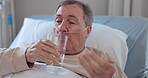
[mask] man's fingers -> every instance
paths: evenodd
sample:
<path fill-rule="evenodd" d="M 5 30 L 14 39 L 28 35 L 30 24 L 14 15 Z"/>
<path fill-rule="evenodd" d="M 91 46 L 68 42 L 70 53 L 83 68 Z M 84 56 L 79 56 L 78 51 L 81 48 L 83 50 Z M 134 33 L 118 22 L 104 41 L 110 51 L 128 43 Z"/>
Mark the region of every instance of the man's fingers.
<path fill-rule="evenodd" d="M 110 58 L 108 54 L 106 53 L 102 53 L 103 56 L 99 56 L 99 55 L 93 52 L 90 52 L 90 55 L 95 62 L 100 63 L 101 66 L 107 68 L 103 65 L 108 65 L 104 63 L 113 64 L 114 63 Z M 97 59 L 97 60 L 96 61 L 96 59 Z"/>
<path fill-rule="evenodd" d="M 41 43 L 44 43 L 42 44 L 47 45 L 55 49 L 57 49 L 57 47 L 54 43 L 49 40 L 41 40 Z"/>
<path fill-rule="evenodd" d="M 51 64 L 51 62 L 54 64 L 59 64 L 59 62 L 56 58 L 55 56 L 54 58 L 54 55 L 50 53 L 46 52 L 36 48 L 28 48 L 27 53 L 26 51 L 26 55 L 27 61 L 33 63 L 37 61 L 45 62 L 49 64 Z"/>
<path fill-rule="evenodd" d="M 79 61 L 81 65 L 85 68 L 88 73 L 92 75 L 94 74 L 92 69 L 91 68 L 89 63 L 87 59 L 86 61 L 85 55 L 87 54 L 82 54 L 78 56 Z"/>
<path fill-rule="evenodd" d="M 112 59 L 109 59 L 105 56 L 102 57 L 95 53 L 91 52 L 83 54 L 80 54 L 78 57 L 78 58 L 80 62 L 80 63 L 86 70 L 90 75 L 92 77 L 101 77 L 102 76 L 104 78 L 109 77 L 107 76 L 111 77 L 115 71 L 115 69 L 111 60 Z M 109 70 L 111 71 L 108 71 Z"/>
<path fill-rule="evenodd" d="M 90 52 L 85 55 L 85 59 L 88 60 L 89 64 L 90 64 L 91 68 L 93 71 L 93 73 L 102 74 L 106 72 L 107 71 L 103 69 L 101 65 L 102 60 L 97 54 L 93 54 L 93 52 Z M 96 58 L 95 60 L 93 59 Z"/>
<path fill-rule="evenodd" d="M 109 69 L 107 70 L 112 69 L 113 71 L 114 67 L 114 63 L 108 56 L 104 56 L 103 59 L 104 61 L 102 65 L 104 69 Z"/>
<path fill-rule="evenodd" d="M 32 48 L 36 48 L 36 49 L 44 51 L 52 54 L 58 58 L 60 57 L 60 53 L 55 50 L 57 49 L 52 47 L 56 47 L 56 45 L 50 41 L 48 40 L 38 40 L 38 41 L 34 43 Z"/>
<path fill-rule="evenodd" d="M 42 62 L 44 62 L 48 64 L 52 64 L 53 62 L 52 61 L 47 59 L 44 57 L 40 55 L 36 55 L 37 59 L 35 60 Z"/>
<path fill-rule="evenodd" d="M 58 64 L 60 62 L 55 58 L 57 57 L 53 57 L 55 56 L 51 54 L 43 51 L 42 51 L 37 54 L 45 58 L 46 59 L 50 60 L 51 61 L 55 64 Z M 38 60 L 39 61 L 41 61 L 39 57 Z M 44 60 L 43 59 L 43 61 L 44 61 Z M 47 60 L 47 62 L 48 62 L 48 61 Z"/>
<path fill-rule="evenodd" d="M 58 58 L 60 57 L 60 53 L 55 50 L 57 49 L 54 49 L 44 44 L 40 44 L 40 47 L 42 51 L 53 54 L 55 56 Z"/>

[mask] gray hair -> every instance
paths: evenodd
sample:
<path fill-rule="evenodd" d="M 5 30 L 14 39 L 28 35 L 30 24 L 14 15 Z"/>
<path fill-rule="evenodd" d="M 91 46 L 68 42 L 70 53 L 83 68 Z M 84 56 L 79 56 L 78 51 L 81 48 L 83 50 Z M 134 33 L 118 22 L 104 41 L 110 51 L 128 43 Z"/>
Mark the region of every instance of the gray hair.
<path fill-rule="evenodd" d="M 66 5 L 73 4 L 77 4 L 81 6 L 83 10 L 84 14 L 84 17 L 86 26 L 92 26 L 93 20 L 93 14 L 91 9 L 88 4 L 85 4 L 79 1 L 75 0 L 66 0 L 62 2 L 61 2 L 56 10 L 57 13 L 57 11 L 61 6 Z"/>

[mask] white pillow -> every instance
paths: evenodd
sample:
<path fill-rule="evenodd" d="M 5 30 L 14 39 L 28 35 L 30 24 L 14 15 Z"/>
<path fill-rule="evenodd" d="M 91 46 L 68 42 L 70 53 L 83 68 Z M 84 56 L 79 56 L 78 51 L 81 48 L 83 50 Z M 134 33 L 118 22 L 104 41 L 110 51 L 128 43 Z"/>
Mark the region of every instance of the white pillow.
<path fill-rule="evenodd" d="M 108 26 L 100 24 L 94 23 L 93 24 L 92 31 L 86 42 L 86 46 L 92 47 L 102 51 L 106 52 L 111 56 L 112 56 L 114 60 L 118 63 L 119 63 L 119 66 L 124 70 L 127 58 L 128 50 L 126 43 L 127 35 L 122 32 L 122 31 L 115 29 L 112 28 Z M 20 47 L 33 42 L 40 39 L 46 39 L 46 36 L 47 34 L 52 32 L 53 30 L 52 26 L 54 25 L 53 22 L 53 21 L 38 20 L 29 18 L 25 18 L 23 26 L 17 37 L 11 46 L 12 47 Z"/>
<path fill-rule="evenodd" d="M 24 21 L 23 25 L 19 33 L 11 45 L 10 48 L 19 47 L 26 46 L 24 45 L 29 44 L 37 40 L 41 39 L 46 38 L 46 35 L 51 32 L 52 32 L 53 28 L 52 30 L 53 22 L 42 20 L 38 20 L 30 18 L 25 18 Z"/>

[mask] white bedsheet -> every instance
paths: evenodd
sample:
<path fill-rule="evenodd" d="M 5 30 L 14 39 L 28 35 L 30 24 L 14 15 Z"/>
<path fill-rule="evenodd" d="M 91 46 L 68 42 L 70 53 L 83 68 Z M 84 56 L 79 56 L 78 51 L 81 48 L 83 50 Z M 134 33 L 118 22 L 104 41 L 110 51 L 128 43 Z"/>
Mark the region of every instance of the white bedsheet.
<path fill-rule="evenodd" d="M 36 63 L 32 69 L 23 71 L 18 73 L 12 74 L 10 74 L 2 78 L 80 78 L 82 77 L 73 72 L 67 69 L 63 68 L 60 69 L 63 71 L 65 72 L 59 73 L 61 74 L 50 72 L 47 71 L 52 71 L 52 69 L 57 67 L 58 66 L 53 66 L 49 65 L 47 66 L 44 64 L 42 64 Z M 59 70 L 55 70 L 53 71 L 57 71 Z"/>

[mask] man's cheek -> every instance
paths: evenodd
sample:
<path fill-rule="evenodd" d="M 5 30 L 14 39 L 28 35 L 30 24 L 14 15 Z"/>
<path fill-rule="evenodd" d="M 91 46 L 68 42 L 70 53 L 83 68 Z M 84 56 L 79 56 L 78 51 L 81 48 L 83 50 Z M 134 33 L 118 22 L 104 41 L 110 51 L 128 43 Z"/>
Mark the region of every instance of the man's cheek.
<path fill-rule="evenodd" d="M 71 45 L 73 44 L 71 40 L 69 39 L 68 39 L 66 47 L 68 49 L 73 46 Z"/>
<path fill-rule="evenodd" d="M 68 47 L 75 47 L 73 46 L 77 47 L 75 45 L 79 42 L 75 39 L 68 39 L 67 46 Z"/>

